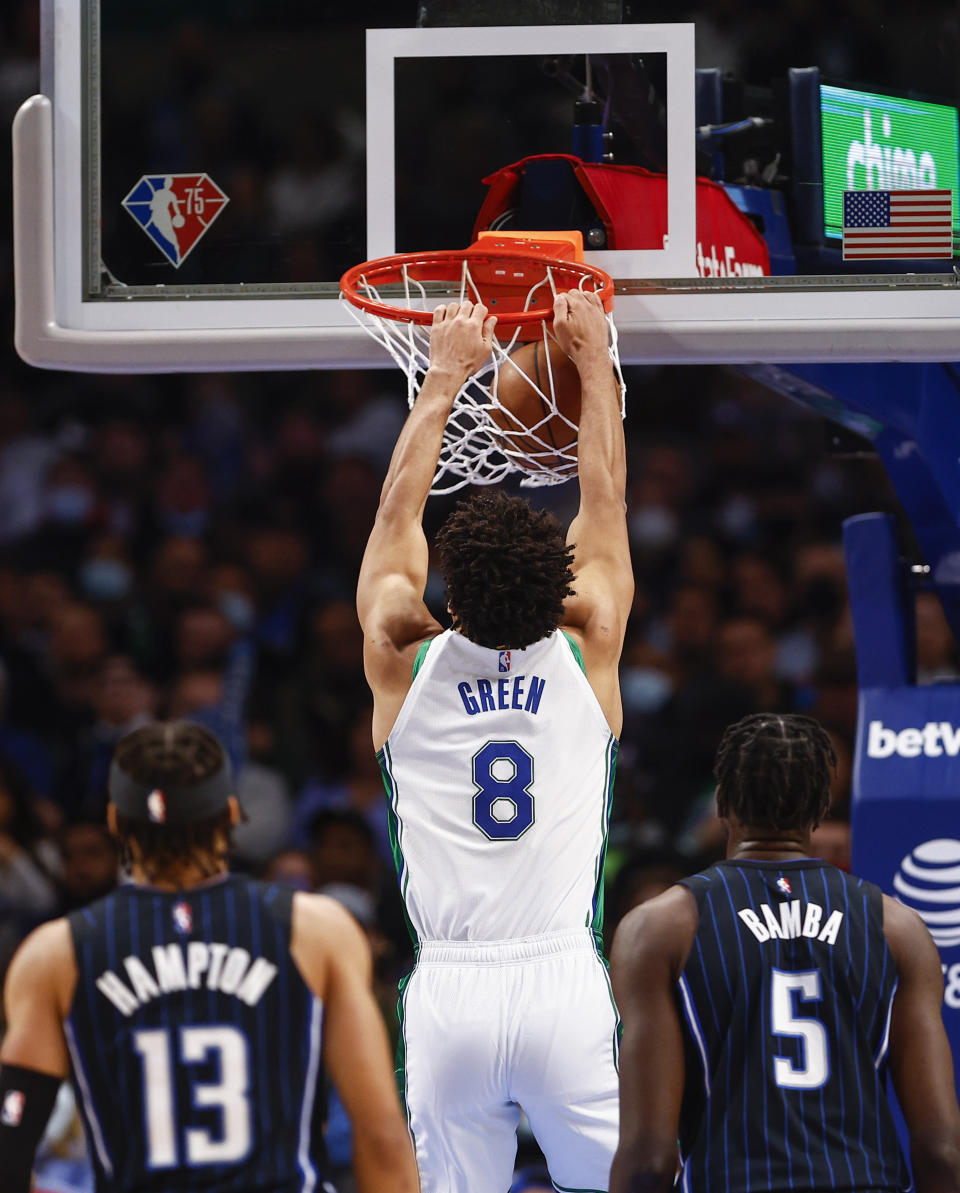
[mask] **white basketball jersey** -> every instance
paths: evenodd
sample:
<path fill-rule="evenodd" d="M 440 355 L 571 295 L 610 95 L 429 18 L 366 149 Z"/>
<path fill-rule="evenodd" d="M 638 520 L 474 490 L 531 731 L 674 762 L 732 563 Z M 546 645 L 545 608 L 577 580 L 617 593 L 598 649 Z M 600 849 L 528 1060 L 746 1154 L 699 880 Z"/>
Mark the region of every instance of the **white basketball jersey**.
<path fill-rule="evenodd" d="M 390 801 L 394 853 L 408 917 L 419 940 L 500 941 L 599 927 L 602 914 L 602 871 L 618 745 L 569 639 L 559 630 L 524 650 L 503 651 L 482 647 L 449 629 L 421 649 L 420 665 L 392 731 L 379 756 Z"/>

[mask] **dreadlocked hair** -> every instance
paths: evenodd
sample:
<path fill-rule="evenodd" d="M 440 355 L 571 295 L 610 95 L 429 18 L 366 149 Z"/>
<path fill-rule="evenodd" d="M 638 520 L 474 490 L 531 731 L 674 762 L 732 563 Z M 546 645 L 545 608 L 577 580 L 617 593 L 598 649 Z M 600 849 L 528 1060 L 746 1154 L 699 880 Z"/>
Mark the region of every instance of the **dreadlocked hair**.
<path fill-rule="evenodd" d="M 498 492 L 483 492 L 459 503 L 442 526 L 435 540 L 455 628 L 476 644 L 492 648 L 522 649 L 552 633 L 562 621 L 565 598 L 573 593 L 572 548 L 566 545 L 563 529 L 552 513 L 535 510 L 527 501 Z"/>
<path fill-rule="evenodd" d="M 209 779 L 224 763 L 224 751 L 216 737 L 201 725 L 187 722 L 152 723 L 130 733 L 118 743 L 113 759 L 135 781 L 160 788 L 167 786 L 191 786 Z M 229 809 L 225 808 L 211 817 L 184 824 L 168 825 L 136 820 L 117 812 L 117 824 L 122 866 L 128 870 L 134 859 L 150 881 L 187 863 L 195 865 L 206 878 L 215 875 L 229 845 L 231 822 Z M 136 842 L 136 854 L 130 847 Z"/>
<path fill-rule="evenodd" d="M 829 737 L 818 721 L 802 715 L 761 713 L 745 717 L 726 729 L 716 755 L 714 774 L 717 781 L 717 807 L 721 817 L 732 813 L 743 824 L 751 827 L 781 830 L 816 828 L 826 814 L 830 803 L 831 772 L 835 772 L 837 759 Z"/>

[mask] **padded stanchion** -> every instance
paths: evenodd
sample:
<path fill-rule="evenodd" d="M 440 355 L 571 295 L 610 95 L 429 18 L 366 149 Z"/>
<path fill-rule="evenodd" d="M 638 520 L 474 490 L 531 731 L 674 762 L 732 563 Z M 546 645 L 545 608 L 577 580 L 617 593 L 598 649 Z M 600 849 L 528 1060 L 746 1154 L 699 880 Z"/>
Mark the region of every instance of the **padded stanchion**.
<path fill-rule="evenodd" d="M 858 726 L 854 769 L 852 819 L 854 872 L 878 884 L 883 890 L 916 910 L 924 919 L 940 951 L 945 979 L 944 1020 L 960 1075 L 960 682 L 916 685 L 914 654 L 914 605 L 899 564 L 894 518 L 872 513 L 847 520 L 843 528 L 860 684 Z"/>

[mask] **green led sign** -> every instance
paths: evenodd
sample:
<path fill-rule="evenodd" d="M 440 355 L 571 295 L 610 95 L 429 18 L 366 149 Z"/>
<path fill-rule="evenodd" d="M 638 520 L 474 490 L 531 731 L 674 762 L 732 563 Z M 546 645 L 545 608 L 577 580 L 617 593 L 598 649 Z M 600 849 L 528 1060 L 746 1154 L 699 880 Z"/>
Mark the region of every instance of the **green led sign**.
<path fill-rule="evenodd" d="M 955 243 L 960 236 L 960 219 L 958 215 L 958 187 L 960 183 L 960 135 L 958 131 L 958 113 L 955 107 L 874 94 L 824 85 L 820 87 L 821 99 L 825 235 L 840 238 L 842 229 L 842 191 L 847 190 L 867 190 L 947 188 L 953 190 L 953 222 Z"/>

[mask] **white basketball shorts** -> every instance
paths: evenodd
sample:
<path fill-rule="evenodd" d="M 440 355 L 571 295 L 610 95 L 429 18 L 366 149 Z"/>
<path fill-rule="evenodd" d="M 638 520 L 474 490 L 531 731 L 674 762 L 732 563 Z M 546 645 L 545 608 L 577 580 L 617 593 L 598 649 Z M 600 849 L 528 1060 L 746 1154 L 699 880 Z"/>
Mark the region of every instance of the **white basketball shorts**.
<path fill-rule="evenodd" d="M 618 1139 L 618 1020 L 607 972 L 588 931 L 500 942 L 427 942 L 422 945 L 414 971 L 403 986 L 401 998 L 401 1065 L 407 1112 L 419 1167 L 422 1193 L 505 1193 L 510 1186 L 517 1148 L 516 1131 L 522 1106 L 545 1157 L 556 1189 L 590 1193 L 607 1193 L 611 1163 Z"/>

